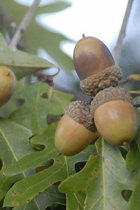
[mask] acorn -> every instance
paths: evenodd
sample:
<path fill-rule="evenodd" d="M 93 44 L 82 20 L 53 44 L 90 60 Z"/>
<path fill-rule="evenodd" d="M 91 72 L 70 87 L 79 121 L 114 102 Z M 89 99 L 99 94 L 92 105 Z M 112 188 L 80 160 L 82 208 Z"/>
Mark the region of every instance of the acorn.
<path fill-rule="evenodd" d="M 114 87 L 117 86 L 123 75 L 120 67 L 115 65 L 114 59 L 113 58 L 109 50 L 105 44 L 98 39 L 94 37 L 87 37 L 83 36 L 83 38 L 77 42 L 77 43 L 74 50 L 73 56 L 74 66 L 77 73 L 81 81 L 80 82 L 80 87 L 82 91 L 86 94 L 91 96 L 95 96 L 99 91 L 104 89 L 105 88 L 112 86 Z"/>
<path fill-rule="evenodd" d="M 74 155 L 80 152 L 84 149 L 91 143 L 92 143 L 98 139 L 99 135 L 95 126 L 94 121 L 90 114 L 90 108 L 91 100 L 93 99 L 91 99 L 87 101 L 74 101 L 70 103 L 65 112 L 64 116 L 63 116 L 58 124 L 55 134 L 55 146 L 58 152 L 63 155 L 68 156 Z"/>
<path fill-rule="evenodd" d="M 129 93 L 127 93 L 125 89 L 121 87 L 110 87 L 101 91 L 96 95 L 91 103 L 90 112 L 94 120 L 96 127 L 101 136 L 109 143 L 115 146 L 119 146 L 127 144 L 133 140 L 137 132 L 138 127 L 138 123 L 137 116 L 135 110 L 133 106 L 133 102 L 132 98 Z"/>
<path fill-rule="evenodd" d="M 14 73 L 8 68 L 4 66 L 0 66 L 0 107 L 7 103 L 9 101 L 13 94 L 16 88 L 16 78 Z"/>

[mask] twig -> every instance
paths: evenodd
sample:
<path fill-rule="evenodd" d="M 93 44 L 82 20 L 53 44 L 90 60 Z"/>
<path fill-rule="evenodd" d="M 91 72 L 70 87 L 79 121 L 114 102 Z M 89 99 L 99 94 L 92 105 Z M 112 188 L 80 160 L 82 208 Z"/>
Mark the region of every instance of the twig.
<path fill-rule="evenodd" d="M 40 70 L 39 72 L 36 72 L 35 75 L 38 79 L 39 81 L 47 83 L 49 86 L 53 86 L 54 85 L 53 82 L 53 76 L 49 75 L 47 75 L 43 74 Z"/>
<path fill-rule="evenodd" d="M 130 81 L 131 80 L 133 79 L 130 79 L 128 76 L 127 78 L 119 82 L 119 85 L 122 85 Z"/>
<path fill-rule="evenodd" d="M 36 75 L 39 81 L 47 83 L 50 87 L 49 89 L 49 93 L 48 100 L 51 101 L 53 96 L 54 87 L 53 78 L 54 74 L 53 76 L 49 75 L 42 74 L 44 73 L 40 71 L 38 72 L 36 72 L 35 75 L 35 77 Z"/>
<path fill-rule="evenodd" d="M 137 101 L 133 100 L 133 104 L 136 108 L 139 107 L 140 107 L 140 101 Z"/>
<path fill-rule="evenodd" d="M 130 74 L 127 78 L 119 82 L 119 86 L 120 85 L 124 84 L 132 80 L 136 81 L 140 81 L 140 74 Z"/>
<path fill-rule="evenodd" d="M 114 59 L 116 64 L 118 64 L 119 60 L 119 57 L 121 49 L 121 45 L 123 40 L 125 36 L 126 29 L 129 17 L 132 6 L 133 0 L 129 0 L 128 3 L 125 14 L 121 28 L 117 42 L 115 47 L 114 48 Z"/>
<path fill-rule="evenodd" d="M 28 10 L 20 24 L 15 33 L 9 45 L 9 49 L 12 51 L 13 51 L 17 48 L 16 47 L 22 36 L 22 35 L 28 26 L 33 16 L 41 1 L 42 0 L 34 0 L 33 4 L 31 6 Z"/>

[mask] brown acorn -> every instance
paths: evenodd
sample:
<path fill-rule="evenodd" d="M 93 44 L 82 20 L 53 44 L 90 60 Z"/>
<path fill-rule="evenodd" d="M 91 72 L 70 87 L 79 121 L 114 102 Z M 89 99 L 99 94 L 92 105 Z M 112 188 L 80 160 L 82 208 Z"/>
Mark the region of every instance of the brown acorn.
<path fill-rule="evenodd" d="M 89 105 L 90 107 L 91 100 L 85 102 L 79 101 L 77 101 L 71 102 L 66 110 L 65 115 L 63 116 L 58 124 L 55 134 L 55 146 L 59 153 L 63 155 L 68 156 L 74 155 L 80 152 L 84 149 L 91 143 L 92 143 L 98 139 L 99 135 L 95 126 L 94 121 L 90 114 Z"/>
<path fill-rule="evenodd" d="M 116 66 L 113 58 L 109 50 L 105 44 L 98 39 L 94 37 L 85 37 L 85 36 L 80 40 L 78 41 L 75 47 L 74 51 L 73 58 L 75 69 L 81 81 L 80 86 L 82 90 L 85 94 L 93 96 L 97 94 L 97 92 L 98 92 L 103 89 L 112 86 L 117 86 L 119 81 L 122 79 L 122 71 L 120 67 Z"/>
<path fill-rule="evenodd" d="M 96 95 L 91 103 L 91 114 L 94 118 L 95 124 L 101 136 L 109 143 L 113 145 L 118 146 L 124 145 L 128 143 L 133 140 L 137 132 L 138 127 L 138 123 L 136 114 L 135 110 L 133 106 L 133 102 L 132 97 L 128 94 L 124 88 L 118 87 L 110 87 L 101 91 Z"/>

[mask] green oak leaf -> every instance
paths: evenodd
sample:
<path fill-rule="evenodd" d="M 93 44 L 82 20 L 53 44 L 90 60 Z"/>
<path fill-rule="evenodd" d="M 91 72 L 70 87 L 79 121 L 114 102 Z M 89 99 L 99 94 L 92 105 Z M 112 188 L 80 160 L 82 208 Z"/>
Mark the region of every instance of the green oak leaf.
<path fill-rule="evenodd" d="M 138 178 L 136 173 L 128 171 L 125 165 L 125 161 L 122 156 L 118 148 L 110 145 L 101 138 L 101 139 L 97 141 L 97 148 L 100 156 L 95 156 L 91 155 L 85 167 L 80 172 L 69 177 L 62 182 L 59 187 L 60 192 L 69 194 L 70 193 L 74 193 L 82 191 L 86 193 L 86 196 L 84 208 L 86 210 L 100 210 L 104 209 L 113 210 L 120 210 L 118 209 L 128 210 L 128 203 L 123 199 L 122 195 L 122 191 L 125 189 L 133 190 L 136 184 L 137 178 Z"/>
<path fill-rule="evenodd" d="M 46 169 L 38 173 L 21 180 L 21 181 L 16 183 L 8 192 L 5 198 L 4 202 L 4 206 L 11 206 L 16 207 L 24 205 L 29 202 L 36 196 L 54 183 L 58 181 L 63 180 L 66 176 L 66 169 L 65 164 L 63 161 L 56 159 L 55 158 L 54 163 L 49 169 Z"/>
<path fill-rule="evenodd" d="M 138 130 L 134 140 L 131 142 L 130 142 L 129 146 L 129 150 L 127 155 L 126 156 L 126 165 L 127 169 L 133 171 L 133 170 L 137 170 L 139 169 L 140 171 L 140 117 L 139 108 L 137 109 L 135 109 L 137 115 L 138 125 Z"/>
<path fill-rule="evenodd" d="M 24 161 L 24 165 L 28 163 L 32 165 L 32 160 L 28 159 L 28 154 L 35 155 L 35 158 L 39 158 L 38 152 L 31 147 L 29 139 L 33 134 L 30 128 L 38 134 L 36 137 L 38 141 L 34 143 L 34 138 L 31 139 L 32 143 L 37 145 L 42 143 L 43 146 L 47 144 L 47 151 L 42 151 L 46 156 L 47 152 L 49 154 L 48 150 L 54 150 L 54 133 L 56 128 L 57 123 L 53 124 L 49 126 L 47 123 L 47 115 L 60 115 L 64 114 L 65 109 L 68 105 L 71 99 L 72 99 L 72 95 L 69 95 L 58 92 L 57 96 L 57 90 L 54 94 L 51 101 L 44 97 L 44 92 L 47 96 L 49 93 L 49 87 L 44 83 L 35 83 L 20 89 L 16 91 L 15 96 L 20 99 L 24 99 L 24 104 L 14 111 L 8 119 L 1 119 L 0 122 L 1 139 L 0 140 L 0 157 L 2 160 L 3 168 L 2 166 L 1 183 L 0 196 L 1 200 L 5 195 L 7 199 L 7 196 L 11 193 L 6 194 L 9 189 L 9 187 L 19 180 L 26 180 L 27 176 L 31 177 L 35 172 L 32 166 L 28 168 L 29 170 L 25 172 L 24 171 L 15 175 L 10 174 L 10 176 L 2 172 L 8 167 L 14 166 L 18 160 L 22 161 L 22 157 L 27 158 L 26 163 Z M 29 209 L 35 205 L 34 209 L 38 209 L 38 205 L 42 205 L 39 199 L 37 201 L 34 197 L 38 194 L 37 198 L 40 194 L 39 189 L 37 185 L 32 195 L 33 197 L 31 202 L 24 200 L 24 208 Z M 48 159 L 44 160 L 41 152 L 40 159 L 41 163 L 45 161 L 45 165 L 51 166 L 52 164 L 51 157 L 48 156 Z M 44 141 L 43 144 L 40 140 L 40 136 L 37 131 L 43 132 Z M 45 189 L 51 185 L 40 185 L 44 191 Z M 22 207 L 19 207 L 14 204 L 14 209 L 22 209 Z M 46 141 L 48 137 L 52 139 L 52 145 L 50 143 L 50 141 Z M 36 175 L 40 177 L 40 181 L 42 179 L 42 175 L 40 176 L 40 172 L 34 175 Z M 58 177 L 54 175 L 54 182 L 57 182 Z M 54 169 L 54 172 L 56 168 L 50 167 L 52 174 Z M 57 197 L 54 197 L 53 201 L 57 201 Z M 57 158 L 57 150 L 55 153 L 55 158 Z M 32 123 L 29 121 L 33 121 L 32 126 L 28 126 Z M 36 160 L 36 167 L 38 166 L 38 162 Z M 48 198 L 48 196 L 44 194 L 44 197 Z M 21 169 L 25 168 L 22 165 Z M 42 125 L 42 131 L 40 129 Z M 53 148 L 49 147 L 49 146 L 53 146 Z M 22 188 L 23 186 L 21 181 L 21 183 Z M 16 167 L 19 169 L 21 167 Z M 33 183 L 31 182 L 29 185 Z M 8 206 L 7 204 L 4 206 Z"/>
<path fill-rule="evenodd" d="M 126 165 L 127 169 L 131 171 L 139 169 L 140 171 L 140 143 L 138 141 L 134 141 L 134 139 L 130 144 L 129 148 L 130 148 L 128 153 L 126 157 Z"/>
<path fill-rule="evenodd" d="M 46 169 L 22 180 L 16 183 L 8 192 L 6 196 L 4 206 L 13 206 L 24 205 L 31 200 L 41 192 L 42 192 L 52 185 L 57 182 L 62 181 L 71 175 L 75 173 L 75 167 L 76 163 L 81 162 L 86 162 L 89 157 L 89 155 L 96 151 L 94 146 L 92 144 L 80 153 L 76 155 L 71 157 L 59 156 L 54 144 L 54 134 L 56 129 L 57 123 L 53 123 L 46 128 L 45 132 L 38 136 L 32 138 L 31 140 L 34 144 L 43 145 L 45 146 L 45 149 L 41 151 L 38 151 L 28 155 L 21 159 L 12 166 L 4 170 L 5 175 L 9 176 L 15 175 L 29 169 L 30 168 L 39 166 L 40 164 L 44 164 L 51 159 L 53 160 L 53 164 Z M 81 198 L 82 193 L 78 193 L 78 195 L 74 197 L 77 204 L 77 197 Z M 16 191 L 16 195 L 11 193 Z"/>
<path fill-rule="evenodd" d="M 7 119 L 0 119 L 0 158 L 2 162 L 2 168 L 0 172 L 0 200 L 2 200 L 5 196 L 10 187 L 16 182 L 23 179 L 27 176 L 27 173 L 23 173 L 13 176 L 7 176 L 3 174 L 4 169 L 10 166 L 24 156 L 33 152 L 34 152 L 34 149 L 30 147 L 29 142 L 29 138 L 32 134 L 30 130 L 18 124 Z M 28 175 L 32 175 L 32 171 L 28 171 Z M 34 199 L 32 202 L 35 203 Z"/>
<path fill-rule="evenodd" d="M 133 191 L 129 201 L 129 210 L 135 210 L 133 209 L 138 210 L 139 210 L 140 202 L 139 196 L 140 194 L 140 176 L 139 179 Z"/>
<path fill-rule="evenodd" d="M 60 193 L 58 190 L 58 184 L 60 183 L 56 183 L 54 184 L 45 190 L 36 197 L 36 199 L 39 205 L 40 209 L 46 209 L 47 207 L 52 205 L 53 204 L 54 204 L 66 205 L 66 199 L 65 194 Z M 46 198 L 47 196 L 47 200 Z"/>
<path fill-rule="evenodd" d="M 24 40 L 26 51 L 28 51 L 34 54 L 36 54 L 39 48 L 44 50 L 49 53 L 49 54 L 57 63 L 58 66 L 62 68 L 73 77 L 72 71 L 73 69 L 73 63 L 71 58 L 64 52 L 60 49 L 60 44 L 62 41 L 66 41 L 70 42 L 75 43 L 75 41 L 69 38 L 68 38 L 62 34 L 52 31 L 49 29 L 43 27 L 39 24 L 37 23 L 36 18 L 40 15 L 44 14 L 48 14 L 59 11 L 65 9 L 66 9 L 71 6 L 70 2 L 59 1 L 58 3 L 57 1 L 49 4 L 47 2 L 46 5 L 38 7 L 30 23 L 30 25 L 27 29 L 25 33 L 23 38 Z M 8 14 L 6 15 L 10 14 L 11 22 L 16 22 L 18 26 L 21 21 L 26 13 L 29 7 L 20 4 L 15 1 L 9 1 L 1 0 L 2 7 L 4 5 L 5 9 Z M 18 16 L 17 14 L 18 11 Z"/>
<path fill-rule="evenodd" d="M 0 157 L 3 163 L 2 170 L 10 166 L 14 163 L 20 159 L 24 156 L 33 152 L 34 152 L 34 149 L 30 147 L 29 142 L 29 137 L 32 136 L 32 132 L 28 129 L 18 124 L 7 119 L 0 119 Z"/>
<path fill-rule="evenodd" d="M 68 106 L 69 102 L 72 98 L 72 95 L 68 95 L 61 93 L 58 92 L 58 97 L 56 92 L 55 91 L 53 97 L 52 101 L 49 101 L 48 98 L 44 98 L 41 96 L 45 93 L 46 93 L 48 97 L 49 93 L 49 86 L 44 83 L 38 82 L 17 90 L 14 95 L 16 98 L 25 100 L 25 103 L 15 111 L 11 114 L 10 119 L 11 120 L 24 126 L 31 129 L 33 133 L 37 135 L 38 134 L 42 133 L 44 129 L 48 126 L 47 119 L 47 115 L 52 115 L 56 116 L 58 115 L 62 115 L 65 111 L 66 106 Z"/>
<path fill-rule="evenodd" d="M 67 208 L 69 210 L 77 209 L 79 210 L 83 210 L 84 208 L 84 201 L 86 196 L 85 193 L 81 192 L 78 192 L 74 193 L 66 194 L 66 198 Z"/>
<path fill-rule="evenodd" d="M 6 66 L 10 68 L 15 74 L 17 79 L 20 79 L 26 76 L 34 73 L 41 70 L 47 69 L 52 67 L 58 69 L 59 72 L 59 68 L 48 61 L 39 57 L 39 56 L 31 54 L 18 50 L 14 51 L 10 51 L 1 33 L 0 34 L 0 65 Z"/>

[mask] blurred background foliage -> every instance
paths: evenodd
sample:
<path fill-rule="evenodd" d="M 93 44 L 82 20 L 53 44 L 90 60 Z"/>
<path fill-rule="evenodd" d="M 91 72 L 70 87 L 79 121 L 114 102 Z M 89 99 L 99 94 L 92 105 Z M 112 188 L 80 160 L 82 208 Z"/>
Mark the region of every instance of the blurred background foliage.
<path fill-rule="evenodd" d="M 49 4 L 42 6 L 40 6 L 37 10 L 34 16 L 31 21 L 29 26 L 24 34 L 23 38 L 20 42 L 18 46 L 19 49 L 35 54 L 38 54 L 39 49 L 42 49 L 50 55 L 53 60 L 53 63 L 60 67 L 61 71 L 65 71 L 64 78 L 65 79 L 61 79 L 65 84 L 66 85 L 66 89 L 64 91 L 71 89 L 75 89 L 74 87 L 76 84 L 72 71 L 74 68 L 72 59 L 60 49 L 60 42 L 66 40 L 64 41 L 69 41 L 74 43 L 74 40 L 68 38 L 61 34 L 52 32 L 49 30 L 45 29 L 40 25 L 37 23 L 36 18 L 38 16 L 45 13 L 54 13 L 65 9 L 71 6 L 71 4 L 66 1 L 57 1 L 54 3 Z M 25 14 L 29 6 L 25 6 L 18 3 L 12 0 L 13 1 L 6 1 L 2 0 L 0 3 L 0 30 L 6 39 L 8 44 L 15 30 L 15 26 L 19 25 Z M 58 83 L 57 81 L 56 89 L 61 89 L 61 86 L 62 82 Z M 47 57 L 45 59 L 49 60 Z"/>
<path fill-rule="evenodd" d="M 59 75 L 54 78 L 55 89 L 68 93 L 72 93 L 74 95 L 74 99 L 84 99 L 88 97 L 81 93 L 79 86 L 79 80 L 77 76 L 74 71 L 73 60 L 70 56 L 60 49 L 60 43 L 63 41 L 68 41 L 74 45 L 75 45 L 77 40 L 71 39 L 63 35 L 63 33 L 57 32 L 49 28 L 45 27 L 37 21 L 37 17 L 43 14 L 54 14 L 58 12 L 63 11 L 67 9 L 73 5 L 68 1 L 60 1 L 47 1 L 42 5 L 40 5 L 31 21 L 31 22 L 18 46 L 18 48 L 24 51 L 39 55 L 51 62 L 60 67 L 61 71 Z M 139 25 L 140 21 L 140 17 L 139 13 L 140 9 L 140 0 L 134 0 L 127 26 L 126 35 L 122 45 L 119 64 L 123 71 L 124 79 L 129 75 L 135 73 L 140 74 L 140 57 L 139 53 L 140 45 L 139 39 L 140 31 Z M 0 3 L 0 29 L 8 44 L 16 29 L 16 26 L 18 26 L 23 18 L 28 8 L 28 6 L 23 5 L 13 0 L 9 1 L 1 0 Z M 140 82 L 131 81 L 122 85 L 128 90 L 140 90 Z M 113 50 L 116 43 L 119 32 L 118 30 L 118 34 L 111 40 L 110 49 L 113 55 Z M 91 36 L 95 36 L 92 33 Z M 78 7 L 77 10 L 78 13 Z"/>

